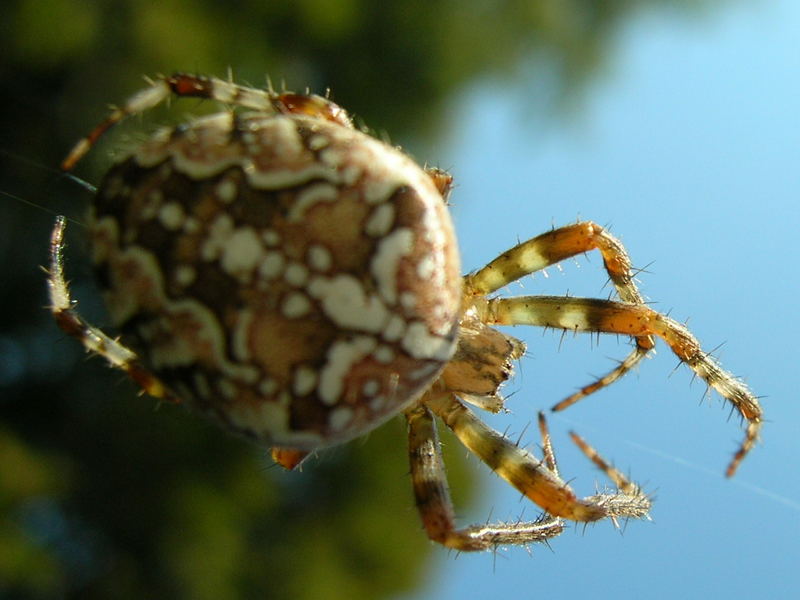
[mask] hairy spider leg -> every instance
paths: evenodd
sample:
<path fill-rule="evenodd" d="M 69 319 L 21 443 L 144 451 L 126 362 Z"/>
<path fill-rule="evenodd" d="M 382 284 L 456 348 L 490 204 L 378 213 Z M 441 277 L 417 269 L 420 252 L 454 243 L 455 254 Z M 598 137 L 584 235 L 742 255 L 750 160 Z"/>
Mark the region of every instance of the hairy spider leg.
<path fill-rule="evenodd" d="M 472 551 L 492 549 L 504 545 L 523 545 L 536 542 L 545 542 L 563 532 L 564 524 L 560 518 L 544 515 L 536 521 L 499 523 L 468 526 L 460 529 L 456 527 L 454 509 L 448 486 L 438 435 L 431 411 L 422 402 L 415 405 L 405 413 L 408 425 L 410 472 L 416 503 L 425 529 L 429 538 L 447 547 L 462 551 Z"/>
<path fill-rule="evenodd" d="M 587 298 L 536 296 L 484 299 L 473 303 L 480 319 L 491 325 L 529 325 L 556 328 L 578 332 L 612 333 L 636 337 L 643 336 L 656 336 L 666 342 L 676 356 L 734 407 L 747 422 L 745 437 L 725 471 L 728 478 L 733 475 L 746 455 L 756 443 L 762 422 L 762 409 L 756 397 L 743 382 L 726 371 L 707 353 L 703 351 L 698 341 L 685 326 L 644 305 Z"/>
<path fill-rule="evenodd" d="M 171 391 L 139 361 L 135 353 L 118 340 L 110 338 L 100 329 L 88 323 L 74 310 L 75 304 L 70 295 L 67 282 L 64 276 L 63 261 L 64 233 L 66 226 L 66 218 L 58 215 L 51 235 L 50 250 L 50 268 L 48 274 L 48 285 L 50 301 L 50 309 L 58 325 L 64 332 L 80 341 L 87 351 L 106 359 L 110 365 L 123 371 L 146 393 L 154 397 L 179 404 L 181 399 Z M 299 467 L 311 452 L 279 447 L 272 447 L 271 456 L 275 462 L 288 470 L 293 470 Z"/>
<path fill-rule="evenodd" d="M 611 479 L 616 487 L 622 492 L 628 495 L 634 496 L 643 493 L 640 487 L 636 483 L 631 481 L 612 465 L 605 460 L 599 453 L 580 436 L 572 430 L 569 434 L 572 440 L 584 454 L 590 460 Z M 544 413 L 539 412 L 540 424 L 544 418 Z"/>
<path fill-rule="evenodd" d="M 618 490 L 627 496 L 636 497 L 644 495 L 643 490 L 634 482 L 625 477 L 621 472 L 603 458 L 597 451 L 575 432 L 573 430 L 569 433 L 572 440 L 584 454 L 591 461 L 610 478 Z M 619 528 L 619 524 L 616 516 L 610 517 L 615 526 Z M 539 412 L 540 424 L 544 417 L 543 413 Z M 646 514 L 645 518 L 650 518 Z"/>
<path fill-rule="evenodd" d="M 50 309 L 58 325 L 64 332 L 80 341 L 87 351 L 105 358 L 111 366 L 122 370 L 149 395 L 177 403 L 181 401 L 157 378 L 139 362 L 135 353 L 117 340 L 111 338 L 98 328 L 86 322 L 74 309 L 75 303 L 71 298 L 67 282 L 64 277 L 63 258 L 64 237 L 66 218 L 58 215 L 51 235 L 50 250 L 50 267 L 48 275 L 48 286 L 50 302 Z"/>
<path fill-rule="evenodd" d="M 555 458 L 551 449 L 544 451 L 545 459 L 539 460 L 527 450 L 512 442 L 482 422 L 452 393 L 432 393 L 423 399 L 424 404 L 445 423 L 465 446 L 495 472 L 527 497 L 553 516 L 581 522 L 591 522 L 606 518 L 646 518 L 651 506 L 650 500 L 644 493 L 628 494 L 623 492 L 578 498 L 568 484 L 560 478 L 556 470 L 548 468 L 549 464 L 555 465 Z M 550 448 L 549 433 L 543 419 L 540 424 L 543 447 Z"/>
<path fill-rule="evenodd" d="M 304 114 L 335 122 L 345 127 L 353 127 L 351 119 L 345 110 L 326 98 L 312 94 L 278 93 L 270 89 L 264 90 L 243 86 L 217 78 L 178 73 L 170 76 L 159 76 L 147 87 L 134 94 L 121 106 L 113 108 L 112 112 L 86 136 L 76 144 L 61 164 L 61 170 L 70 171 L 109 129 L 129 116 L 142 113 L 153 108 L 171 97 L 194 97 L 215 100 L 229 105 L 242 107 L 269 114 Z"/>
<path fill-rule="evenodd" d="M 487 295 L 521 278 L 571 257 L 593 250 L 598 250 L 603 258 L 604 267 L 621 301 L 643 306 L 644 300 L 634 281 L 632 263 L 622 243 L 600 226 L 592 222 L 580 222 L 556 229 L 526 241 L 507 251 L 476 272 L 465 277 L 465 292 L 468 303 L 470 297 Z M 653 349 L 655 342 L 651 336 L 634 337 L 635 346 L 631 353 L 613 369 L 555 405 L 553 410 L 561 410 L 577 402 L 581 399 L 612 384 L 631 370 Z"/>
<path fill-rule="evenodd" d="M 552 446 L 549 430 L 544 413 L 540 411 L 538 414 L 538 426 L 540 434 L 543 457 L 544 463 L 547 469 L 554 473 L 556 476 L 560 476 L 558 470 L 557 464 Z"/>

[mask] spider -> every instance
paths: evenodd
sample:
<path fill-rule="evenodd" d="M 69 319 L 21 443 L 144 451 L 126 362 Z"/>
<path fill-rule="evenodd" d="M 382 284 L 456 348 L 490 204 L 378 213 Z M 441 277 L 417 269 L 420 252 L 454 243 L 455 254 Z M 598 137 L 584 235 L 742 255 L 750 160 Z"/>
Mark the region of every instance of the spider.
<path fill-rule="evenodd" d="M 540 459 L 482 423 L 467 404 L 494 412 L 505 409 L 500 389 L 524 351 L 524 344 L 494 326 L 523 325 L 631 336 L 635 348 L 615 369 L 556 406 L 559 410 L 610 384 L 633 368 L 661 340 L 708 385 L 718 391 L 747 422 L 745 437 L 726 471 L 730 477 L 757 440 L 762 417 L 760 404 L 744 384 L 720 368 L 685 327 L 648 307 L 634 282 L 631 262 L 621 243 L 594 222 L 577 222 L 518 244 L 472 274 L 461 277 L 457 246 L 446 203 L 453 177 L 438 168 L 422 168 L 403 153 L 356 128 L 347 112 L 326 97 L 250 88 L 217 78 L 178 74 L 157 78 L 118 108 L 76 145 L 61 166 L 69 172 L 111 126 L 173 97 L 196 97 L 222 102 L 230 109 L 158 132 L 108 171 L 94 198 L 88 227 L 94 267 L 120 340 L 87 323 L 74 308 L 63 271 L 64 217 L 58 217 L 51 237 L 49 283 L 51 310 L 60 328 L 132 378 L 148 395 L 188 405 L 230 430 L 271 448 L 276 463 L 295 469 L 310 452 L 359 437 L 400 412 L 407 418 L 412 485 L 424 528 L 431 539 L 456 550 L 479 550 L 548 540 L 563 531 L 564 519 L 581 522 L 647 517 L 651 499 L 574 433 L 573 440 L 613 482 L 617 490 L 580 499 L 560 477 L 544 417 L 538 417 L 544 458 Z M 538 520 L 457 527 L 434 422 L 437 416 L 469 450 L 546 512 Z M 599 251 L 619 300 L 545 296 L 501 297 L 492 295 L 510 283 L 564 259 L 593 250 Z"/>

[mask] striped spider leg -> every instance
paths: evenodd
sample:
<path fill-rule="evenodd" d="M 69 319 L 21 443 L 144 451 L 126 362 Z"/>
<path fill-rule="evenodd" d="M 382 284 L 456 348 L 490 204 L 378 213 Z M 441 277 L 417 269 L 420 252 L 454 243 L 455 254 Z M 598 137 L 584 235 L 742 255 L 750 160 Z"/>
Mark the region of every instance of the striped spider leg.
<path fill-rule="evenodd" d="M 145 392 L 154 397 L 178 403 L 179 399 L 154 375 L 141 363 L 135 353 L 118 340 L 110 337 L 101 330 L 87 322 L 75 309 L 75 303 L 71 297 L 68 284 L 64 275 L 63 249 L 66 220 L 64 216 L 58 216 L 51 234 L 50 247 L 50 259 L 47 279 L 51 313 L 59 327 L 66 333 L 79 340 L 88 351 L 106 359 L 112 367 L 122 370 Z"/>
<path fill-rule="evenodd" d="M 597 224 L 589 222 L 580 222 L 572 225 L 555 229 L 520 244 L 504 253 L 478 271 L 465 277 L 465 291 L 468 299 L 473 296 L 485 296 L 521 278 L 571 257 L 593 250 L 599 251 L 603 259 L 604 268 L 620 299 L 627 303 L 644 304 L 644 300 L 635 283 L 631 261 L 621 242 Z M 608 373 L 582 388 L 556 405 L 556 409 L 560 410 L 613 383 L 636 366 L 656 344 L 651 336 L 634 337 L 635 346 L 630 354 Z"/>
<path fill-rule="evenodd" d="M 744 439 L 726 469 L 728 478 L 735 473 L 741 462 L 757 441 L 762 421 L 762 409 L 756 397 L 743 382 L 726 371 L 702 348 L 697 340 L 686 327 L 645 305 L 632 280 L 629 260 L 621 244 L 594 223 L 580 223 L 555 230 L 518 245 L 465 279 L 466 293 L 471 303 L 467 310 L 474 310 L 479 321 L 491 325 L 529 325 L 562 329 L 566 331 L 619 334 L 633 337 L 637 345 L 632 354 L 610 373 L 554 407 L 559 410 L 611 383 L 628 371 L 653 345 L 653 337 L 662 339 L 679 359 L 722 396 L 747 422 Z M 486 295 L 525 275 L 565 258 L 595 247 L 601 251 L 607 271 L 622 301 L 570 297 L 528 296 L 506 298 L 487 298 Z"/>
<path fill-rule="evenodd" d="M 608 518 L 617 526 L 617 519 L 647 518 L 652 501 L 639 488 L 606 463 L 593 448 L 578 438 L 578 446 L 617 486 L 619 492 L 578 498 L 567 483 L 560 478 L 543 413 L 538 414 L 543 456 L 540 460 L 526 450 L 484 424 L 453 394 L 445 390 L 433 389 L 426 394 L 420 403 L 405 412 L 409 428 L 409 451 L 412 481 L 417 505 L 429 538 L 447 547 L 463 551 L 492 549 L 504 545 L 524 545 L 536 542 L 545 542 L 564 531 L 564 519 L 587 522 Z M 546 511 L 538 520 L 528 522 L 518 521 L 473 525 L 457 530 L 433 415 L 441 418 L 467 448 L 519 491 Z"/>
<path fill-rule="evenodd" d="M 352 120 L 346 111 L 331 101 L 315 94 L 298 94 L 291 92 L 278 93 L 271 89 L 263 90 L 243 86 L 216 78 L 179 73 L 168 76 L 160 76 L 150 82 L 150 86 L 133 95 L 122 105 L 113 109 L 111 113 L 86 136 L 77 143 L 60 165 L 63 171 L 71 171 L 107 131 L 129 116 L 144 113 L 172 97 L 191 97 L 215 100 L 231 106 L 236 106 L 272 115 L 278 114 L 307 116 L 326 121 L 348 128 L 353 128 Z"/>

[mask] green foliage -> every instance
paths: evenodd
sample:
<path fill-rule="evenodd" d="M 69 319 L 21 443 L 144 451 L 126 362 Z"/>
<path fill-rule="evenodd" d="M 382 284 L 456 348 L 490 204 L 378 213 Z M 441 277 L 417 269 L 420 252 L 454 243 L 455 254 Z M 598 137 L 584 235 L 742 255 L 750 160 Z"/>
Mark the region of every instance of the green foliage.
<path fill-rule="evenodd" d="M 65 460 L 35 451 L 18 438 L 15 433 L 0 427 L 0 514 L 5 515 L 0 521 L 0 580 L 14 587 L 23 588 L 42 596 L 59 591 L 65 574 L 60 563 L 40 541 L 35 539 L 36 531 L 35 515 L 37 504 L 62 497 L 63 493 L 70 483 L 70 470 L 63 464 Z"/>

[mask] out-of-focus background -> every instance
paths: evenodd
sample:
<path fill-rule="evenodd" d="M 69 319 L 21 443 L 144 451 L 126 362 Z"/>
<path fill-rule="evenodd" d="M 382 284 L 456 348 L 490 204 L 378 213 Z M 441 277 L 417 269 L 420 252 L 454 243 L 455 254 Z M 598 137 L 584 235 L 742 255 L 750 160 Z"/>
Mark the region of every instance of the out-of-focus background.
<path fill-rule="evenodd" d="M 271 2 L 8 0 L 0 12 L 0 598 L 305 598 L 650 597 L 780 597 L 798 586 L 800 416 L 796 384 L 798 261 L 800 6 L 791 0 L 619 1 L 574 0 L 369 2 L 364 0 Z M 652 523 L 628 523 L 621 536 L 609 523 L 573 528 L 547 546 L 458 556 L 428 542 L 420 528 L 408 479 L 403 424 L 399 418 L 362 440 L 322 453 L 299 474 L 272 469 L 264 450 L 227 435 L 179 408 L 158 405 L 58 331 L 47 315 L 43 272 L 53 213 L 80 220 L 91 197 L 52 170 L 77 139 L 143 83 L 140 76 L 181 70 L 226 76 L 229 67 L 239 82 L 325 90 L 366 124 L 424 161 L 452 170 L 459 184 L 451 198 L 466 270 L 473 270 L 520 240 L 582 217 L 613 227 L 641 269 L 642 289 L 656 307 L 689 324 L 706 345 L 761 395 L 767 413 L 762 442 L 731 481 L 722 478 L 724 467 L 742 436 L 738 421 L 663 347 L 630 378 L 550 419 L 562 473 L 585 495 L 605 483 L 568 442 L 567 430 L 576 429 L 656 496 Z M 536 447 L 534 416 L 627 353 L 627 340 L 515 329 L 530 345 L 508 390 L 511 413 L 489 421 Z M 535 517 L 538 511 L 445 436 L 452 487 L 462 522 Z M 184 99 L 119 127 L 77 168 L 77 174 L 95 184 L 118 151 L 163 124 L 215 106 Z M 608 296 L 599 257 L 590 255 L 511 286 L 508 292 Z M 83 313 L 98 324 L 107 322 L 91 280 L 79 222 L 69 227 L 68 272 Z"/>

